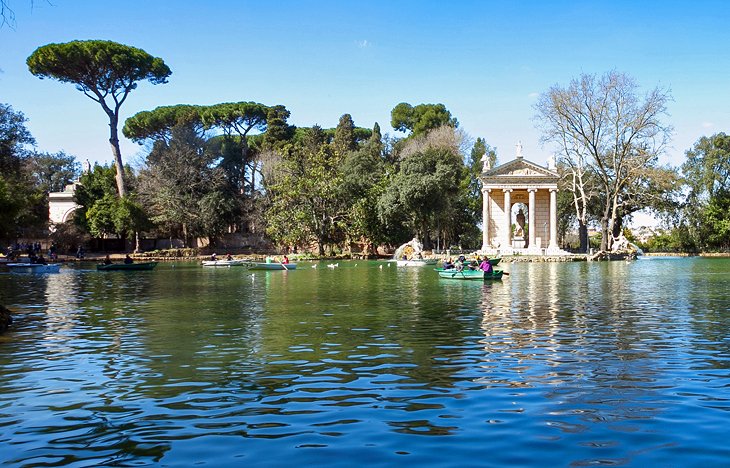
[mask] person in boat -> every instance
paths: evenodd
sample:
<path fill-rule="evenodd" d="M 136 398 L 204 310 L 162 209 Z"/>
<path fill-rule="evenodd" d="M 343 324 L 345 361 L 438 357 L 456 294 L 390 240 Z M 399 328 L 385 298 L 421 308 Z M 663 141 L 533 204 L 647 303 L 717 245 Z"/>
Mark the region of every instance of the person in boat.
<path fill-rule="evenodd" d="M 462 264 L 466 262 L 466 259 L 464 255 L 462 254 L 458 257 L 457 261 L 462 263 Z"/>
<path fill-rule="evenodd" d="M 282 260 L 281 263 L 284 264 L 289 264 L 290 262 L 287 256 L 285 255 L 284 255 Z"/>
<path fill-rule="evenodd" d="M 112 264 L 112 261 L 109 254 L 107 254 L 105 258 L 103 263 L 104 265 L 108 265 Z"/>
<path fill-rule="evenodd" d="M 230 261 L 234 260 L 233 256 L 229 253 L 228 252 L 225 259 L 228 261 Z"/>
<path fill-rule="evenodd" d="M 133 259 L 128 255 L 130 254 L 126 254 L 125 258 L 124 259 L 124 264 L 131 264 L 133 263 Z"/>
<path fill-rule="evenodd" d="M 443 269 L 445 269 L 446 270 L 455 268 L 455 266 L 450 257 L 443 262 Z"/>
<path fill-rule="evenodd" d="M 470 262 L 469 263 L 469 270 L 475 271 L 476 270 L 479 268 L 479 258 L 478 256 Z"/>
<path fill-rule="evenodd" d="M 210 260 L 213 261 L 217 261 L 217 255 L 218 254 L 214 253 L 210 256 Z"/>
<path fill-rule="evenodd" d="M 36 259 L 35 263 L 43 265 L 46 265 L 47 263 L 46 259 L 44 257 L 41 253 Z"/>
<path fill-rule="evenodd" d="M 485 272 L 490 273 L 493 271 L 491 264 L 490 265 L 489 260 L 486 256 L 482 261 L 479 266 L 479 269 Z"/>
<path fill-rule="evenodd" d="M 463 256 L 460 256 L 455 263 L 455 269 L 459 272 L 463 271 L 464 267 L 464 261 L 462 260 Z"/>

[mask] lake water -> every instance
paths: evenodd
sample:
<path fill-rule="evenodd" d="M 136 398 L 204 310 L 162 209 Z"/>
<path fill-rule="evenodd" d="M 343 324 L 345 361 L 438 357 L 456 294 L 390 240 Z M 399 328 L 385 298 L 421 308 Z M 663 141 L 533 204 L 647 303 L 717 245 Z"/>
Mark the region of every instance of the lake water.
<path fill-rule="evenodd" d="M 0 302 L 18 311 L 12 330 L 0 336 L 0 463 L 15 466 L 155 466 L 387 466 L 411 464 L 421 466 L 728 466 L 730 462 L 730 260 L 651 258 L 634 262 L 507 264 L 502 282 L 463 282 L 439 278 L 430 268 L 401 268 L 381 262 L 340 262 L 336 269 L 302 263 L 295 272 L 250 272 L 240 267 L 205 269 L 191 263 L 162 264 L 153 272 L 104 272 L 68 267 L 53 275 L 0 274 Z"/>

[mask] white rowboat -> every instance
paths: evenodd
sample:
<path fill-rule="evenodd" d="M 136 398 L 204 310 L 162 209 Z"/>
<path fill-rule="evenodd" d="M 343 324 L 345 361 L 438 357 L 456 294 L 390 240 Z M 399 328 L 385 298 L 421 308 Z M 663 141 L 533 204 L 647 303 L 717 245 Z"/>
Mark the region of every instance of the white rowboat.
<path fill-rule="evenodd" d="M 202 261 L 202 266 L 242 266 L 245 262 L 242 260 L 216 260 L 214 261 L 211 260 L 207 261 Z"/>
<path fill-rule="evenodd" d="M 21 263 L 9 263 L 5 265 L 13 272 L 41 273 L 58 273 L 60 270 L 61 264 L 43 264 Z"/>

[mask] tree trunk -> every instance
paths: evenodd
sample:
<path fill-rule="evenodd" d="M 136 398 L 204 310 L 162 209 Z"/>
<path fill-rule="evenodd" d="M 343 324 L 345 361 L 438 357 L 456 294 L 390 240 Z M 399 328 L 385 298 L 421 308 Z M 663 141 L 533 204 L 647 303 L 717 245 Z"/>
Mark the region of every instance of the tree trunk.
<path fill-rule="evenodd" d="M 134 252 L 137 253 L 141 252 L 140 245 L 140 240 L 139 231 L 135 231 L 135 248 Z"/>
<path fill-rule="evenodd" d="M 607 251 L 609 248 L 608 236 L 610 235 L 609 230 L 609 220 L 607 216 L 603 216 L 601 220 L 602 235 L 601 240 L 601 247 L 600 247 L 602 251 Z"/>
<path fill-rule="evenodd" d="M 578 232 L 579 236 L 579 244 L 580 242 L 579 252 L 583 253 L 587 253 L 589 248 L 588 229 L 587 223 L 581 220 L 578 220 L 579 226 Z"/>
<path fill-rule="evenodd" d="M 124 170 L 118 136 L 118 117 L 112 113 L 109 117 L 110 119 L 109 125 L 110 129 L 110 137 L 109 141 L 112 148 L 112 152 L 114 157 L 116 170 L 116 180 L 119 197 L 121 198 L 126 195 L 126 189 L 124 179 Z"/>
<path fill-rule="evenodd" d="M 621 217 L 617 217 L 615 221 L 613 226 L 612 233 L 613 237 L 616 238 L 621 234 L 623 227 L 623 222 Z"/>
<path fill-rule="evenodd" d="M 320 257 L 324 256 L 324 245 L 322 241 L 320 240 L 317 241 L 318 250 L 318 254 Z"/>

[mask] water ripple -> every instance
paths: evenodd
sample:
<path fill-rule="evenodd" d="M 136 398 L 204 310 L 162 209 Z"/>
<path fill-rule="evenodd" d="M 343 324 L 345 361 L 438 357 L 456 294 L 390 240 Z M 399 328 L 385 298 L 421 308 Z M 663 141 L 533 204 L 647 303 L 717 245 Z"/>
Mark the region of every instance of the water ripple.
<path fill-rule="evenodd" d="M 730 456 L 722 431 L 730 410 L 730 300 L 726 293 L 730 261 L 679 260 L 605 264 L 511 264 L 508 280 L 484 284 L 438 280 L 431 271 L 379 267 L 377 262 L 344 263 L 337 273 L 324 268 L 250 274 L 234 268 L 214 271 L 191 265 L 164 266 L 149 275 L 111 275 L 65 268 L 60 275 L 1 275 L 0 299 L 18 311 L 15 328 L 0 338 L 0 447 L 0 463 L 11 465 L 221 465 L 274 466 L 294 463 L 322 466 L 416 464 L 426 466 L 459 466 L 724 465 Z"/>

